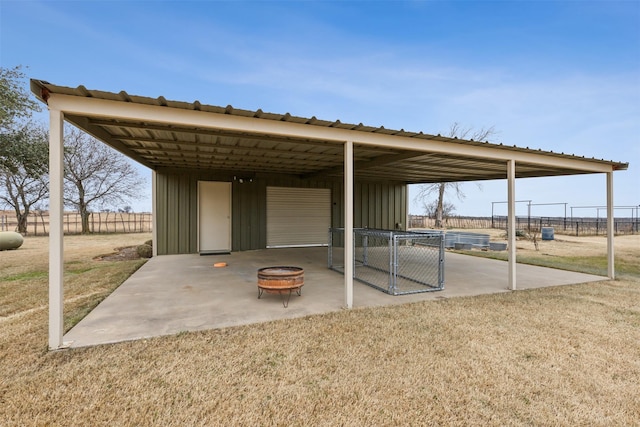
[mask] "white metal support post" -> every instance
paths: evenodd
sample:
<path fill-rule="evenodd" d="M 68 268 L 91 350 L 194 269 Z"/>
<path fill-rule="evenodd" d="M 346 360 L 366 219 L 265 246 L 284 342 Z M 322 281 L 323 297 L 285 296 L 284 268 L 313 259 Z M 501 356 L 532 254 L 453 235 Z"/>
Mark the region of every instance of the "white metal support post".
<path fill-rule="evenodd" d="M 515 170 L 516 168 L 515 159 L 510 159 L 507 164 L 508 194 L 508 228 L 507 232 L 508 240 L 508 285 L 510 290 L 516 290 L 516 227 L 515 204 Z"/>
<path fill-rule="evenodd" d="M 63 145 L 63 122 L 64 116 L 60 110 L 50 109 L 49 159 L 50 199 L 49 262 L 49 349 L 60 349 L 63 345 L 63 301 L 64 297 L 63 274 L 64 269 L 63 258 Z"/>
<path fill-rule="evenodd" d="M 353 152 L 353 141 L 347 141 L 344 145 L 344 226 L 345 234 L 344 265 L 345 307 L 349 309 L 353 307 L 353 272 L 354 267 L 353 263 L 354 257 L 353 220 L 353 193 L 354 189 Z"/>
<path fill-rule="evenodd" d="M 608 277 L 611 279 L 615 279 L 614 250 L 614 235 L 615 231 L 614 226 L 614 210 L 613 187 L 613 171 L 606 173 L 607 179 L 606 178 L 607 186 L 607 238 L 608 272 Z"/>
<path fill-rule="evenodd" d="M 152 184 L 152 256 L 157 258 L 158 252 L 158 243 L 157 222 L 157 211 L 156 204 L 157 198 L 156 194 L 157 188 L 157 175 L 155 170 L 152 170 L 152 178 L 151 176 Z"/>
<path fill-rule="evenodd" d="M 402 230 L 406 230 L 408 231 L 410 227 L 409 214 L 410 208 L 409 189 L 409 185 L 405 185 L 404 187 L 405 197 L 405 219 L 404 228 L 401 227 Z"/>

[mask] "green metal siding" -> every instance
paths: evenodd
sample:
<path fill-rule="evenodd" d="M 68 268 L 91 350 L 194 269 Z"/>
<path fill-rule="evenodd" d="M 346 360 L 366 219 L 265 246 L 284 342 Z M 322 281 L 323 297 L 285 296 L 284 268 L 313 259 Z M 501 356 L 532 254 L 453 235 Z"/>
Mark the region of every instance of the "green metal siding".
<path fill-rule="evenodd" d="M 332 211 L 332 227 L 343 227 L 344 210 L 343 193 L 343 182 L 339 180 L 305 180 L 290 176 L 259 176 L 251 181 L 245 179 L 242 184 L 230 174 L 176 172 L 158 172 L 156 189 L 158 238 L 156 243 L 159 255 L 172 254 L 197 253 L 198 220 L 197 185 L 198 181 L 211 181 L 232 182 L 232 251 L 238 251 L 266 248 L 266 186 L 308 188 L 331 188 Z M 354 190 L 354 227 L 394 229 L 398 223 L 405 227 L 407 188 L 403 183 L 356 182 Z"/>
<path fill-rule="evenodd" d="M 234 181 L 232 187 L 232 246 L 233 250 L 245 250 L 262 248 L 266 246 L 266 235 L 263 231 L 266 226 L 266 222 L 261 219 L 265 216 L 266 202 L 266 187 L 264 181 L 257 179 L 251 182 L 245 182 L 241 183 Z"/>

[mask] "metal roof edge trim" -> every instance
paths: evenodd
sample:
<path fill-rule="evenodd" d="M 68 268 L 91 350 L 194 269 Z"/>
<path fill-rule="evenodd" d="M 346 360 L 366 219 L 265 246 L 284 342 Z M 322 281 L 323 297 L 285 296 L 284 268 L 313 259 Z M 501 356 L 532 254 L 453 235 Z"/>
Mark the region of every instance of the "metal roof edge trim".
<path fill-rule="evenodd" d="M 614 171 L 627 170 L 630 163 L 595 158 L 543 150 L 526 148 L 495 143 L 462 139 L 455 137 L 446 137 L 439 134 L 435 135 L 419 132 L 389 129 L 382 126 L 376 127 L 360 124 L 343 123 L 339 120 L 331 121 L 318 119 L 314 116 L 309 118 L 294 116 L 289 113 L 281 114 L 264 112 L 261 108 L 255 111 L 235 108 L 231 104 L 224 107 L 204 104 L 197 100 L 191 103 L 183 101 L 168 100 L 162 96 L 155 98 L 129 94 L 123 90 L 119 93 L 87 89 L 82 84 L 76 88 L 54 85 L 44 80 L 30 79 L 30 87 L 32 92 L 38 100 L 46 104 L 51 93 L 99 99 L 189 110 L 232 115 L 265 120 L 282 121 L 313 126 L 330 127 L 361 132 L 378 133 L 389 135 L 406 137 L 416 139 L 435 140 L 449 143 L 482 146 L 490 146 L 495 148 L 523 152 L 530 152 L 557 157 L 561 157 L 611 165 Z"/>

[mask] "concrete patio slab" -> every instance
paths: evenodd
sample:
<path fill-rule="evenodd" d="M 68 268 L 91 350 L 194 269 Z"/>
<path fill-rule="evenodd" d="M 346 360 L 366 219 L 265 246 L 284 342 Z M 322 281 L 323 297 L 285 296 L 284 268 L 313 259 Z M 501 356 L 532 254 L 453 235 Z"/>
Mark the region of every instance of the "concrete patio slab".
<path fill-rule="evenodd" d="M 344 305 L 344 279 L 342 275 L 327 268 L 327 248 L 292 248 L 237 252 L 227 255 L 169 255 L 152 258 L 64 336 L 64 341 L 72 347 L 80 347 L 173 334 L 185 331 L 212 329 L 298 317 L 341 310 Z M 507 262 L 447 252 L 445 264 L 445 289 L 441 291 L 397 296 L 389 295 L 354 280 L 354 307 L 379 306 L 453 297 L 508 292 Z M 256 271 L 263 266 L 296 266 L 304 268 L 305 283 L 301 296 L 292 295 L 288 308 L 284 308 L 280 296 L 276 294 L 266 294 L 259 300 Z M 517 289 L 526 289 L 607 280 L 603 277 L 547 268 L 517 264 Z M 227 267 L 217 268 L 212 265 L 220 261 L 228 263 Z"/>

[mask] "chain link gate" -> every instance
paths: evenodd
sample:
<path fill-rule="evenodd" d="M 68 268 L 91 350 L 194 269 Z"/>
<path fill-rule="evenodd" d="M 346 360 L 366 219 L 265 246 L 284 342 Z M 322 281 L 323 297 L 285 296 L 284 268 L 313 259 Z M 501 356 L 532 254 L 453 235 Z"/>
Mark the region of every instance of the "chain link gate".
<path fill-rule="evenodd" d="M 368 229 L 354 229 L 354 279 L 392 295 L 397 295 L 444 290 L 444 233 L 439 231 L 414 232 Z M 344 228 L 330 228 L 329 233 L 328 262 L 329 268 L 344 274 Z"/>

